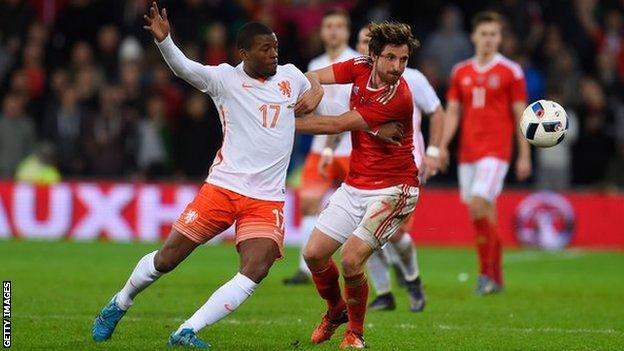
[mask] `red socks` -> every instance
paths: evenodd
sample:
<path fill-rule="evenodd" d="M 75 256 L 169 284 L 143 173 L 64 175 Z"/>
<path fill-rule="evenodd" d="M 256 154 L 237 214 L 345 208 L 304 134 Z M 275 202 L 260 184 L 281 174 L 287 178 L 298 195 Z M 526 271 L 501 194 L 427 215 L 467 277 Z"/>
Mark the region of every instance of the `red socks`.
<path fill-rule="evenodd" d="M 345 292 L 347 303 L 347 310 L 349 319 L 348 326 L 349 330 L 359 335 L 363 335 L 364 321 L 367 306 L 368 290 L 368 285 L 366 277 L 363 273 L 349 277 L 344 277 L 345 281 Z"/>
<path fill-rule="evenodd" d="M 326 266 L 316 269 L 311 269 L 312 277 L 320 296 L 327 301 L 328 309 L 328 317 L 331 319 L 336 319 L 345 308 L 345 303 L 342 298 L 338 279 L 339 277 L 339 272 L 333 260 L 331 258 Z"/>
<path fill-rule="evenodd" d="M 495 226 L 486 218 L 472 220 L 476 231 L 476 242 L 479 259 L 480 269 L 480 274 L 485 275 L 492 279 L 497 283 L 501 285 L 503 284 L 501 267 L 502 261 L 502 249 L 499 237 Z"/>

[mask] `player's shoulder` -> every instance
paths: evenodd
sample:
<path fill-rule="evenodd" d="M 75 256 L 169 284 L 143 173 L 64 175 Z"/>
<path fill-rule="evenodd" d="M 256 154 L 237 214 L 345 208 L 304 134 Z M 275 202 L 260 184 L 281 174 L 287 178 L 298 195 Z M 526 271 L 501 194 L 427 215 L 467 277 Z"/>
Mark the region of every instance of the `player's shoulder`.
<path fill-rule="evenodd" d="M 427 79 L 422 72 L 421 73 L 418 69 L 406 67 L 403 76 L 409 85 L 417 85 L 421 86 L 424 85 L 428 85 L 429 83 Z"/>
<path fill-rule="evenodd" d="M 311 59 L 308 65 L 308 70 L 313 70 L 321 68 L 326 66 L 330 64 L 329 58 L 327 54 L 325 53 Z"/>
<path fill-rule="evenodd" d="M 303 75 L 303 72 L 297 67 L 293 64 L 291 63 L 290 63 L 282 65 L 278 65 L 277 72 L 278 75 L 297 76 Z"/>
<path fill-rule="evenodd" d="M 508 58 L 501 54 L 498 54 L 498 62 L 500 67 L 502 68 L 510 71 L 515 79 L 520 79 L 524 77 L 524 74 L 521 65 L 514 61 Z"/>
<path fill-rule="evenodd" d="M 341 55 L 340 59 L 344 61 L 345 60 L 349 60 L 349 59 L 361 56 L 363 55 L 350 47 L 348 45 L 347 47 Z"/>
<path fill-rule="evenodd" d="M 454 65 L 451 71 L 451 76 L 455 76 L 462 73 L 467 70 L 472 66 L 474 59 L 472 58 L 468 58 L 470 59 L 466 59 L 459 62 Z"/>
<path fill-rule="evenodd" d="M 372 59 L 370 56 L 366 55 L 359 55 L 359 56 L 352 57 L 354 66 L 367 67 L 372 67 Z"/>

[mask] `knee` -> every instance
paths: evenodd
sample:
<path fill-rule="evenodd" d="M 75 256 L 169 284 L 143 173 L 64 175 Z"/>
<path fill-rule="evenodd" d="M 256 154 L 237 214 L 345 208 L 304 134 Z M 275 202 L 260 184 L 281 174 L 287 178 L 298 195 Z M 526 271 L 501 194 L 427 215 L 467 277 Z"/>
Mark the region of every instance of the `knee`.
<path fill-rule="evenodd" d="M 360 256 L 351 253 L 347 253 L 343 252 L 341 259 L 341 264 L 344 276 L 349 277 L 360 274 L 364 272 L 364 267 L 363 269 L 364 262 Z"/>
<path fill-rule="evenodd" d="M 308 245 L 304 248 L 302 254 L 304 259 L 308 267 L 312 269 L 312 268 L 322 266 L 329 258 L 326 254 L 315 248 Z"/>
<path fill-rule="evenodd" d="M 260 283 L 267 275 L 276 257 L 268 257 L 253 259 L 248 262 L 241 269 L 241 273 L 256 283 Z"/>
<path fill-rule="evenodd" d="M 469 205 L 469 209 L 471 218 L 475 219 L 479 219 L 485 217 L 488 213 L 489 205 L 486 200 L 478 198 L 474 198 L 470 203 Z"/>
<path fill-rule="evenodd" d="M 178 264 L 178 262 L 174 260 L 171 256 L 161 250 L 159 250 L 154 257 L 154 266 L 157 271 L 163 273 L 167 273 L 175 269 Z"/>

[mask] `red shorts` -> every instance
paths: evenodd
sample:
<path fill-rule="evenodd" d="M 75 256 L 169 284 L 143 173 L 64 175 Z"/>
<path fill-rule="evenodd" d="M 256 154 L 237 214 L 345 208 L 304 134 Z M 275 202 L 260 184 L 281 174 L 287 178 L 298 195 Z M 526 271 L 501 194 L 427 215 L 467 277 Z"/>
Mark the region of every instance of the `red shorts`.
<path fill-rule="evenodd" d="M 318 171 L 318 164 L 321 157 L 320 154 L 310 152 L 306 158 L 302 172 L 301 187 L 299 192 L 302 197 L 315 197 L 320 198 L 331 188 L 337 185 L 345 179 L 349 170 L 349 156 L 338 156 L 333 158 L 333 162 L 327 166 L 327 178 L 323 178 Z"/>
<path fill-rule="evenodd" d="M 278 245 L 281 257 L 283 254 L 284 228 L 284 218 L 283 211 L 284 201 L 268 201 L 251 198 L 206 182 L 194 199 L 185 209 L 175 222 L 173 228 L 195 242 L 202 244 L 208 241 L 228 228 L 236 221 L 236 245 L 246 240 L 256 238 L 268 238 L 274 240 Z"/>

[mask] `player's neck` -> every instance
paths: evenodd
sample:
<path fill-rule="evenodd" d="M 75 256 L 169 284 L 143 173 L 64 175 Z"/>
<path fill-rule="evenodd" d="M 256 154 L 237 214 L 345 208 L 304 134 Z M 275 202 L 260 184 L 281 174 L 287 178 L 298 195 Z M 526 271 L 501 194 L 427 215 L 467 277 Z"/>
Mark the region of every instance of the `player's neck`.
<path fill-rule="evenodd" d="M 477 66 L 481 67 L 485 66 L 491 62 L 495 57 L 497 53 L 495 50 L 494 52 L 488 53 L 477 53 L 475 56 L 475 61 L 477 65 Z"/>
<path fill-rule="evenodd" d="M 326 46 L 325 49 L 326 53 L 331 61 L 335 61 L 343 52 L 346 48 L 347 46 L 345 43 L 344 45 L 340 45 L 335 47 L 330 47 Z"/>
<path fill-rule="evenodd" d="M 245 62 L 243 62 L 243 71 L 250 77 L 258 80 L 263 81 L 267 80 L 267 77 L 259 73 L 254 70 L 248 65 L 245 64 Z"/>
<path fill-rule="evenodd" d="M 385 82 L 381 79 L 381 78 L 376 69 L 373 69 L 368 83 L 368 87 L 374 89 L 379 89 L 384 87 L 389 84 Z"/>

